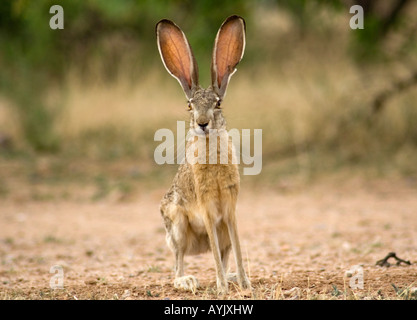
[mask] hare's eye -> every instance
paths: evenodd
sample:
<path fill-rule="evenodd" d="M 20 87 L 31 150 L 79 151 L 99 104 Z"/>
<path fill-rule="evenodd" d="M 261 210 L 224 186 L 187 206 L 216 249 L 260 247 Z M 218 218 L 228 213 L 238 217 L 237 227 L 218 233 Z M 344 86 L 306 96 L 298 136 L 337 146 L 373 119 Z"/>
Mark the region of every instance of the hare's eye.
<path fill-rule="evenodd" d="M 219 100 L 218 100 L 216 104 L 216 109 L 220 109 L 221 103 L 223 101 Z"/>
<path fill-rule="evenodd" d="M 192 109 L 192 107 L 191 102 L 188 102 L 188 111 L 191 111 Z"/>

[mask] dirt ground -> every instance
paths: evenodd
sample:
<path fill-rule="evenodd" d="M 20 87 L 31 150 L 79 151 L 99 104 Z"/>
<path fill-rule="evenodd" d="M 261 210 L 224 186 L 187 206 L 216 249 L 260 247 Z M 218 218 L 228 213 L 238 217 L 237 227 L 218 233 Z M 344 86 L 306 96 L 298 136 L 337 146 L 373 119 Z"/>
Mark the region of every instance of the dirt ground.
<path fill-rule="evenodd" d="M 164 189 L 141 194 L 136 200 L 124 202 L 110 200 L 73 202 L 65 201 L 30 201 L 2 200 L 0 207 L 0 299 L 413 299 L 417 298 L 417 182 L 402 180 L 362 181 L 343 183 L 336 181 L 319 182 L 300 188 L 286 188 L 263 190 L 246 190 L 243 185 L 237 209 L 240 237 L 247 270 L 252 283 L 252 290 L 241 290 L 230 282 L 230 294 L 218 297 L 215 292 L 215 271 L 211 253 L 186 258 L 186 274 L 196 275 L 202 287 L 194 294 L 175 289 L 173 285 L 173 271 L 174 257 L 165 244 L 165 233 L 158 208 Z M 390 267 L 379 267 L 375 264 L 390 252 L 395 252 L 397 256 L 412 263 L 396 265 L 392 258 Z M 59 284 L 57 277 L 63 279 L 63 288 L 51 289 L 50 284 Z M 55 266 L 60 266 L 62 273 L 49 273 Z M 231 255 L 231 268 L 233 272 L 234 263 Z"/>

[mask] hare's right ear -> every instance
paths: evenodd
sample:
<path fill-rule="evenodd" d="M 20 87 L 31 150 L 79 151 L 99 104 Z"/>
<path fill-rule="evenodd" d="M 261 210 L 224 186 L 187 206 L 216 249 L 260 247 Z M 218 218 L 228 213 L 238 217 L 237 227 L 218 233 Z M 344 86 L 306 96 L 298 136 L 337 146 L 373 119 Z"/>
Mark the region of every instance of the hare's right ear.
<path fill-rule="evenodd" d="M 156 27 L 157 43 L 160 54 L 165 67 L 169 73 L 179 81 L 188 99 L 192 98 L 193 93 L 198 85 L 198 68 L 190 46 L 185 35 L 182 31 L 176 24 L 169 20 L 163 19 L 157 23 Z"/>
<path fill-rule="evenodd" d="M 245 46 L 245 21 L 241 16 L 233 15 L 226 19 L 221 26 L 217 34 L 214 45 L 211 69 L 212 79 L 212 84 L 213 88 L 218 94 L 221 100 L 225 95 L 230 78 L 236 70 L 237 65 L 243 57 Z"/>

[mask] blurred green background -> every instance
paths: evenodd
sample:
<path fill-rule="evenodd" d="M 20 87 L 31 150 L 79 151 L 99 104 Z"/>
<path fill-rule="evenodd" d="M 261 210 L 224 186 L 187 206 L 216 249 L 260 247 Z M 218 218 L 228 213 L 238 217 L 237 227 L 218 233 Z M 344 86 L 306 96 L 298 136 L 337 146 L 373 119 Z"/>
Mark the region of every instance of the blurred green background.
<path fill-rule="evenodd" d="M 177 165 L 157 166 L 153 159 L 154 148 L 160 143 L 153 140 L 154 132 L 160 128 L 176 129 L 176 120 L 188 120 L 185 98 L 177 82 L 166 73 L 157 51 L 154 27 L 160 19 L 167 18 L 176 22 L 186 34 L 199 64 L 201 85 L 209 86 L 211 50 L 217 30 L 227 16 L 237 14 L 245 18 L 247 25 L 247 42 L 245 55 L 230 84 L 224 106 L 224 112 L 230 128 L 263 129 L 263 170 L 260 175 L 242 177 L 248 185 L 284 188 L 328 175 L 357 176 L 365 179 L 396 176 L 413 181 L 417 178 L 417 19 L 417 2 L 402 0 L 309 0 L 162 1 L 130 0 L 2 0 L 0 4 L 0 198 L 47 200 L 52 199 L 99 199 L 110 197 L 123 200 L 150 188 L 166 188 L 176 171 Z M 349 25 L 352 15 L 349 10 L 354 3 L 364 7 L 364 30 L 352 30 Z M 64 30 L 52 30 L 48 23 L 53 16 L 48 9 L 57 3 L 64 9 Z"/>

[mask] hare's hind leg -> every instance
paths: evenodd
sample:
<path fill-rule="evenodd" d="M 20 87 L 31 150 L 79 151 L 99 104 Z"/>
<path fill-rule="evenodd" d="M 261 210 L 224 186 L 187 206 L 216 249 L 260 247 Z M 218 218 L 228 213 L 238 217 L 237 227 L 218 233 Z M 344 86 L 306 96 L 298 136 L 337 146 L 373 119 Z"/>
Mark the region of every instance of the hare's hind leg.
<path fill-rule="evenodd" d="M 184 276 L 184 256 L 187 249 L 187 245 L 188 241 L 187 236 L 188 221 L 184 213 L 184 209 L 173 203 L 169 203 L 164 206 L 161 206 L 161 213 L 164 219 L 166 231 L 166 240 L 168 245 L 175 255 L 175 274 L 174 287 L 195 292 L 199 285 L 198 281 L 193 275 Z"/>
<path fill-rule="evenodd" d="M 175 257 L 176 261 L 175 268 L 175 274 L 174 287 L 180 289 L 182 289 L 190 291 L 195 292 L 199 285 L 198 281 L 194 276 L 190 275 L 184 276 L 183 262 L 184 260 L 184 251 L 182 250 L 175 250 Z"/>

